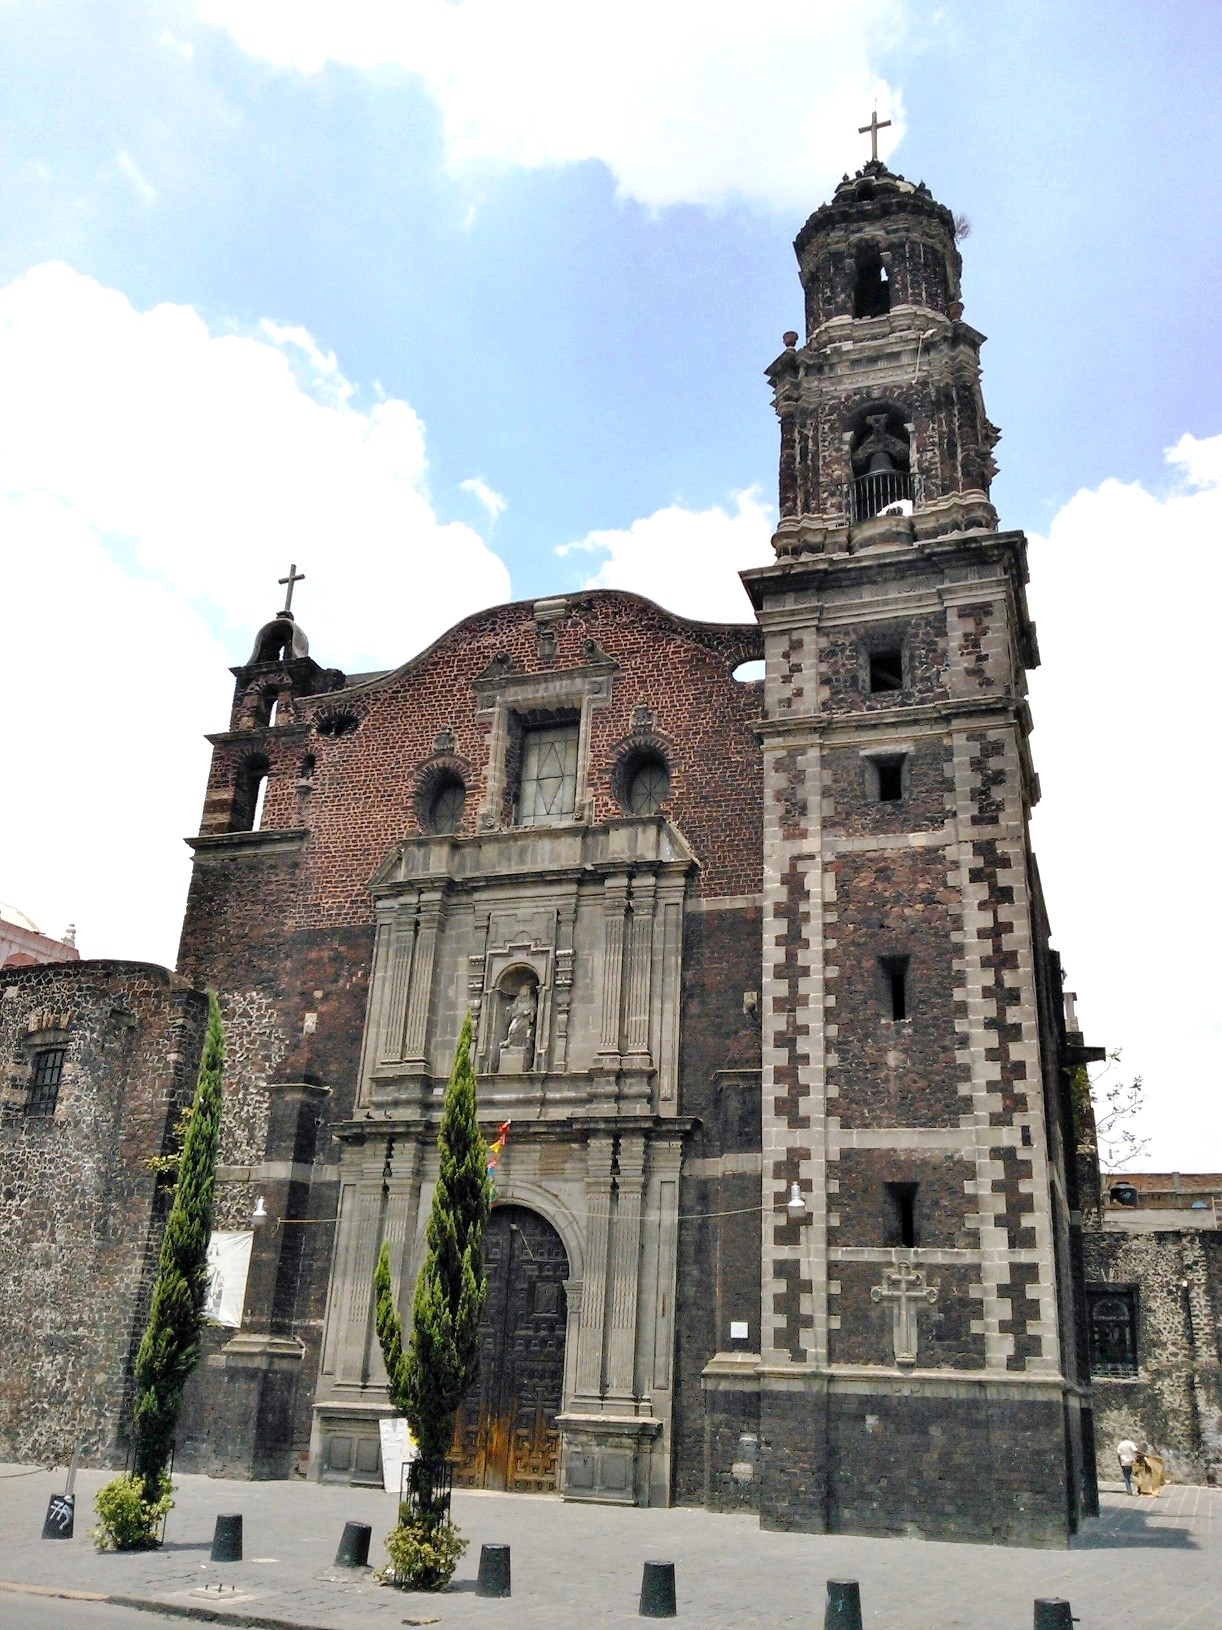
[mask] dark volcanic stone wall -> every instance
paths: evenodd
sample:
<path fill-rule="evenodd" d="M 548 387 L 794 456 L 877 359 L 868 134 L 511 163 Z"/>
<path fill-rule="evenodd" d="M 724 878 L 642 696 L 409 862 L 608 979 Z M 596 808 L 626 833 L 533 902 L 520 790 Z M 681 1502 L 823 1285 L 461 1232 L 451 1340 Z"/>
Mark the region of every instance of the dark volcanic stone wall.
<path fill-rule="evenodd" d="M 89 1460 L 113 1459 L 121 1444 L 131 1362 L 141 1333 L 166 1209 L 166 1192 L 147 1164 L 166 1149 L 168 1133 L 193 1092 L 206 1012 L 205 998 L 162 968 L 133 963 L 89 961 L 4 971 L 0 985 L 0 1328 L 0 1457 L 63 1466 L 79 1444 Z M 30 1049 L 47 1036 L 63 1036 L 67 1054 L 54 1116 L 30 1116 L 24 1107 Z"/>

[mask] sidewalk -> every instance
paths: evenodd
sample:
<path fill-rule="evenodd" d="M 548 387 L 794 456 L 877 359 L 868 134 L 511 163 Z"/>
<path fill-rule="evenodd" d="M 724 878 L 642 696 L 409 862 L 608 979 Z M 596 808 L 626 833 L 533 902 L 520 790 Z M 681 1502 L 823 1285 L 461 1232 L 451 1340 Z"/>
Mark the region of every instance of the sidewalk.
<path fill-rule="evenodd" d="M 762 1532 L 752 1517 L 713 1515 L 698 1509 L 644 1510 L 565 1504 L 554 1498 L 457 1492 L 453 1517 L 472 1544 L 450 1589 L 442 1594 L 408 1593 L 377 1586 L 369 1572 L 334 1569 L 334 1555 L 345 1521 L 369 1522 L 373 1529 L 372 1562 L 385 1560 L 381 1540 L 394 1523 L 396 1501 L 376 1491 L 291 1482 L 249 1483 L 180 1476 L 164 1548 L 153 1553 L 98 1554 L 88 1540 L 93 1496 L 107 1474 L 84 1470 L 77 1478 L 76 1539 L 64 1542 L 39 1539 L 48 1498 L 63 1487 L 63 1475 L 0 1465 L 0 1580 L 6 1587 L 37 1586 L 90 1593 L 232 1623 L 308 1626 L 323 1630 L 436 1623 L 447 1630 L 576 1630 L 577 1626 L 627 1627 L 636 1617 L 643 1561 L 660 1557 L 676 1563 L 679 1619 L 701 1630 L 821 1626 L 826 1579 L 860 1579 L 866 1630 L 1029 1630 L 1035 1596 L 1067 1596 L 1083 1630 L 1129 1624 L 1166 1630 L 1210 1630 L 1222 1621 L 1222 1491 L 1171 1486 L 1151 1500 L 1104 1492 L 1103 1513 L 1067 1552 Z M 514 1594 L 508 1601 L 478 1599 L 474 1586 L 481 1543 L 511 1544 Z M 245 1561 L 214 1565 L 208 1560 L 215 1516 L 228 1511 L 244 1514 Z"/>

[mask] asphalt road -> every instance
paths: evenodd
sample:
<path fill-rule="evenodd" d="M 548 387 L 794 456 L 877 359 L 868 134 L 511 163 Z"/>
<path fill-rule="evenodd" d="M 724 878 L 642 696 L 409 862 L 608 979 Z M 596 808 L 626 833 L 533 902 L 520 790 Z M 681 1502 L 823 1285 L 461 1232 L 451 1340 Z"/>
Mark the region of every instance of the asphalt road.
<path fill-rule="evenodd" d="M 0 1630 L 185 1630 L 192 1622 L 179 1617 L 150 1613 L 100 1602 L 78 1602 L 52 1598 L 0 1593 Z"/>

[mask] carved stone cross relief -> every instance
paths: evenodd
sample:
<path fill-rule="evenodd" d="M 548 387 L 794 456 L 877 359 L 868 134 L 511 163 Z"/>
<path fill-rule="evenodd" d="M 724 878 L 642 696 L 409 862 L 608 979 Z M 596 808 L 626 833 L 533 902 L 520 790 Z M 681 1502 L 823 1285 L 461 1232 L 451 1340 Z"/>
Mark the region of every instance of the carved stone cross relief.
<path fill-rule="evenodd" d="M 913 1268 L 909 1262 L 901 1261 L 896 1268 L 885 1271 L 882 1286 L 871 1287 L 871 1300 L 876 1303 L 887 1301 L 892 1303 L 894 1352 L 896 1365 L 910 1366 L 916 1363 L 918 1342 L 917 1309 L 922 1302 L 932 1304 L 938 1299 L 937 1288 L 927 1286 L 924 1272 Z"/>

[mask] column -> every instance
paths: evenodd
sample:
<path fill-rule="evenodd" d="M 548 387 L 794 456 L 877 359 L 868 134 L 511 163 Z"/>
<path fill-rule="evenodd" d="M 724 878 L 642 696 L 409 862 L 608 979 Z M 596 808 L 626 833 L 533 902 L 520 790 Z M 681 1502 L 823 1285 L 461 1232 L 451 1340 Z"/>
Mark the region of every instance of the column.
<path fill-rule="evenodd" d="M 597 1068 L 617 1070 L 620 1062 L 620 1044 L 623 965 L 627 909 L 628 879 L 626 875 L 607 877 L 604 883 L 604 948 L 602 1017 L 600 1046 L 596 1061 Z"/>
<path fill-rule="evenodd" d="M 620 1138 L 619 1164 L 608 1321 L 608 1394 L 626 1402 L 635 1399 L 635 1359 L 642 1207 L 644 1185 L 645 1141 L 643 1135 L 626 1134 Z"/>
<path fill-rule="evenodd" d="M 632 888 L 632 911 L 629 941 L 629 951 L 626 1049 L 629 1068 L 650 1069 L 653 1063 L 650 1051 L 649 1022 L 656 878 L 650 874 L 634 877 Z"/>
<path fill-rule="evenodd" d="M 413 959 L 403 1043 L 403 1060 L 409 1065 L 421 1070 L 428 1069 L 427 1048 L 433 979 L 438 936 L 445 913 L 444 895 L 439 889 L 422 895 L 417 913 L 415 954 Z"/>
<path fill-rule="evenodd" d="M 385 973 L 386 984 L 380 1020 L 380 1057 L 382 1062 L 396 1062 L 402 1058 L 406 1007 L 414 949 L 416 898 L 413 894 L 395 907 L 387 967 Z"/>
<path fill-rule="evenodd" d="M 591 1135 L 587 1151 L 587 1223 L 586 1262 L 580 1319 L 577 1370 L 577 1392 L 582 1399 L 598 1399 L 603 1390 L 603 1360 L 612 1184 L 613 1138 L 608 1135 Z"/>

